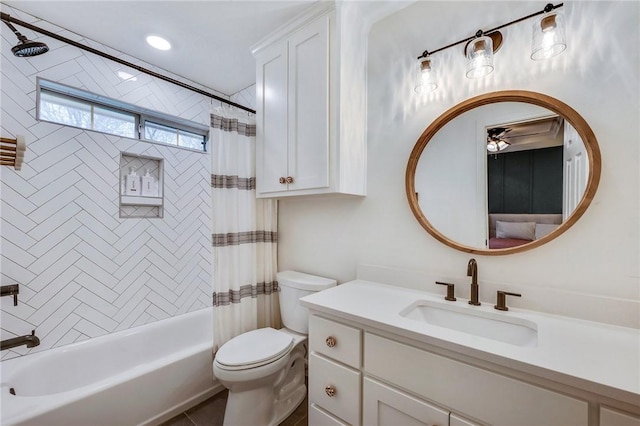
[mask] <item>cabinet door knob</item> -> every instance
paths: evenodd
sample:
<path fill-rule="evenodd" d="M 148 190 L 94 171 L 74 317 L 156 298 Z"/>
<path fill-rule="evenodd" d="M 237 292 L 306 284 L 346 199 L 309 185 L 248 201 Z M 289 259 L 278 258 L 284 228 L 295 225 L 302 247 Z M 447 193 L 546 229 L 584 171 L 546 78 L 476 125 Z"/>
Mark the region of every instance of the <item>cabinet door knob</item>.
<path fill-rule="evenodd" d="M 286 179 L 284 177 L 280 177 L 279 179 L 279 183 L 281 184 L 285 184 L 286 183 Z"/>
<path fill-rule="evenodd" d="M 334 337 L 330 336 L 331 337 L 327 337 L 325 342 L 328 347 L 332 348 L 337 344 L 337 340 Z"/>
<path fill-rule="evenodd" d="M 289 176 L 286 179 L 286 183 L 288 184 L 292 184 L 294 181 L 293 177 Z"/>
<path fill-rule="evenodd" d="M 325 393 L 328 395 L 326 396 L 333 397 L 336 393 L 336 388 L 330 385 L 325 387 Z"/>

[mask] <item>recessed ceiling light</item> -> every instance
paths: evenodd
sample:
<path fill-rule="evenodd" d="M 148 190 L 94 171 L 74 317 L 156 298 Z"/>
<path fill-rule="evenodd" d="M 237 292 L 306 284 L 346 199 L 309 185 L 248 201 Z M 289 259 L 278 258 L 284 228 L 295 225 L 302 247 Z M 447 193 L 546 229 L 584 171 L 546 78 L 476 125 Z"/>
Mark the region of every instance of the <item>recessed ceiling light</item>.
<path fill-rule="evenodd" d="M 152 35 L 148 36 L 147 36 L 146 40 L 148 44 L 157 49 L 162 50 L 168 50 L 171 48 L 171 44 L 165 39 L 159 36 Z"/>

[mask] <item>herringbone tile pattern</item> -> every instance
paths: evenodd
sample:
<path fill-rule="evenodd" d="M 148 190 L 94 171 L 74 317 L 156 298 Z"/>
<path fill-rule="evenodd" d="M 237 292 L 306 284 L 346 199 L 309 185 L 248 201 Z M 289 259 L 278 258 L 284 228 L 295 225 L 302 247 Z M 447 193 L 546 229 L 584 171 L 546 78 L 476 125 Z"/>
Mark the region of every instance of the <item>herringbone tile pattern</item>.
<path fill-rule="evenodd" d="M 51 51 L 44 55 L 29 59 L 14 58 L 6 47 L 15 44 L 15 36 L 2 25 L 1 136 L 25 135 L 28 145 L 22 170 L 17 172 L 5 166 L 0 171 L 1 284 L 20 283 L 19 305 L 14 307 L 9 297 L 1 300 L 2 339 L 30 333 L 34 328 L 42 343 L 30 351 L 38 351 L 125 329 L 210 306 L 211 292 L 210 157 L 205 154 L 36 121 L 36 77 L 42 77 L 156 110 L 208 124 L 209 99 L 138 73 L 136 81 L 122 81 L 115 74 L 122 66 L 47 38 Z M 121 152 L 164 158 L 164 217 L 160 219 L 119 219 L 120 158 Z M 36 24 L 118 56 L 124 55 L 43 22 Z M 3 6 L 3 10 L 27 22 L 35 22 L 35 18 Z M 26 348 L 2 351 L 2 360 L 27 353 Z M 27 38 L 38 39 L 37 34 L 25 30 Z"/>

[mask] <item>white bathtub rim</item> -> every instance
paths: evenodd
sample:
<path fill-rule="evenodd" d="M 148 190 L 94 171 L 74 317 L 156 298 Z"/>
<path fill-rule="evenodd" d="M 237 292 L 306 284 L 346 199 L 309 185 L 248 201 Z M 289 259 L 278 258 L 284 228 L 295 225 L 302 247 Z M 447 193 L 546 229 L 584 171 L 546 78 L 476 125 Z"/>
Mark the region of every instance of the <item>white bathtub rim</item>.
<path fill-rule="evenodd" d="M 19 389 L 16 389 L 17 395 L 14 397 L 27 398 L 38 398 L 49 397 L 57 395 L 64 395 L 76 393 L 80 391 L 84 395 L 96 393 L 103 389 L 122 382 L 127 378 L 153 371 L 159 366 L 163 366 L 184 358 L 206 350 L 213 350 L 213 345 L 208 343 L 191 346 L 187 349 L 183 349 L 141 365 L 130 368 L 120 373 L 89 384 L 64 391 L 31 395 L 21 395 Z M 13 376 L 18 374 L 29 366 L 23 366 L 11 373 L 7 381 L 2 381 L 2 387 L 13 387 L 10 382 Z M 0 364 L 0 377 L 4 377 L 1 372 L 2 367 Z"/>
<path fill-rule="evenodd" d="M 194 316 L 199 315 L 205 315 L 204 311 L 210 311 L 212 316 L 213 307 L 208 307 L 202 309 L 186 313 L 173 317 L 160 320 L 128 329 L 110 333 L 81 341 L 62 346 L 42 350 L 0 361 L 0 372 L 3 365 L 11 365 L 20 362 L 27 362 L 26 360 L 33 362 L 40 358 L 60 353 L 76 351 L 85 346 L 103 343 L 107 344 L 112 340 L 117 340 L 126 337 L 142 333 L 155 328 L 161 328 L 166 322 L 174 322 L 188 315 Z M 17 372 L 27 367 L 19 367 L 16 371 Z M 0 380 L 4 377 L 0 374 Z M 3 379 L 1 383 L 6 383 Z"/>
<path fill-rule="evenodd" d="M 130 328 L 109 333 L 77 342 L 71 343 L 63 346 L 39 349 L 38 347 L 34 348 L 28 354 L 20 355 L 4 360 L 0 360 L 0 365 L 6 363 L 27 357 L 34 357 L 45 353 L 50 354 L 51 351 L 58 352 L 66 350 L 72 350 L 79 347 L 93 343 L 100 343 L 104 341 L 114 340 L 126 336 L 138 334 L 149 329 L 160 328 L 168 322 L 174 322 L 181 319 L 186 316 L 205 315 L 205 311 L 210 312 L 213 316 L 213 307 L 207 307 L 197 310 L 180 314 L 173 317 L 166 318 L 149 323 L 140 325 Z"/>
<path fill-rule="evenodd" d="M 163 367 L 203 351 L 212 351 L 212 345 L 199 345 L 192 350 L 183 350 L 166 357 L 156 360 L 148 364 L 143 368 L 135 368 L 126 370 L 119 374 L 94 383 L 67 391 L 44 395 L 30 396 L 21 396 L 18 388 L 16 396 L 9 394 L 10 383 L 2 382 L 2 423 L 18 423 L 43 414 L 62 405 L 68 404 L 87 396 L 93 395 L 127 381 L 131 378 L 154 372 L 158 367 Z"/>
<path fill-rule="evenodd" d="M 11 382 L 13 377 L 29 367 L 30 363 L 39 358 L 50 356 L 54 353 L 73 351 L 86 345 L 107 343 L 132 334 L 138 334 L 152 328 L 161 327 L 165 321 L 175 320 L 183 315 L 130 329 L 35 353 L 30 354 L 0 362 L 0 397 L 2 412 L 0 423 L 18 423 L 43 414 L 62 405 L 72 403 L 82 398 L 126 382 L 128 379 L 150 373 L 157 369 L 205 351 L 213 353 L 213 338 L 210 342 L 196 344 L 170 353 L 147 363 L 129 368 L 118 374 L 109 376 L 104 379 L 65 391 L 36 395 L 20 395 L 20 388 L 16 389 L 17 395 L 10 395 L 8 390 L 16 384 Z M 3 371 L 8 365 L 25 363 L 11 372 L 7 378 Z M 207 308 L 186 314 L 199 314 L 205 317 L 204 311 L 213 309 Z"/>

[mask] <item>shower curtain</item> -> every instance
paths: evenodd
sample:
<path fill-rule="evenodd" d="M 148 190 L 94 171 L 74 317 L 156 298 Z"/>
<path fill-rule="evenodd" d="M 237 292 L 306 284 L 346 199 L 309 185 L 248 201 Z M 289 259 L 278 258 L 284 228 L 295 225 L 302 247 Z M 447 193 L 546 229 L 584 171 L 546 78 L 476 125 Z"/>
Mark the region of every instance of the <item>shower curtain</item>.
<path fill-rule="evenodd" d="M 280 328 L 280 319 L 276 281 L 277 263 L 277 202 L 273 200 L 257 199 L 255 188 L 255 157 L 256 131 L 255 120 L 244 113 L 238 113 L 221 106 L 211 113 L 210 147 L 212 162 L 211 186 L 212 190 L 213 302 L 214 352 L 225 342 L 238 335 L 257 328 L 268 327 Z"/>

